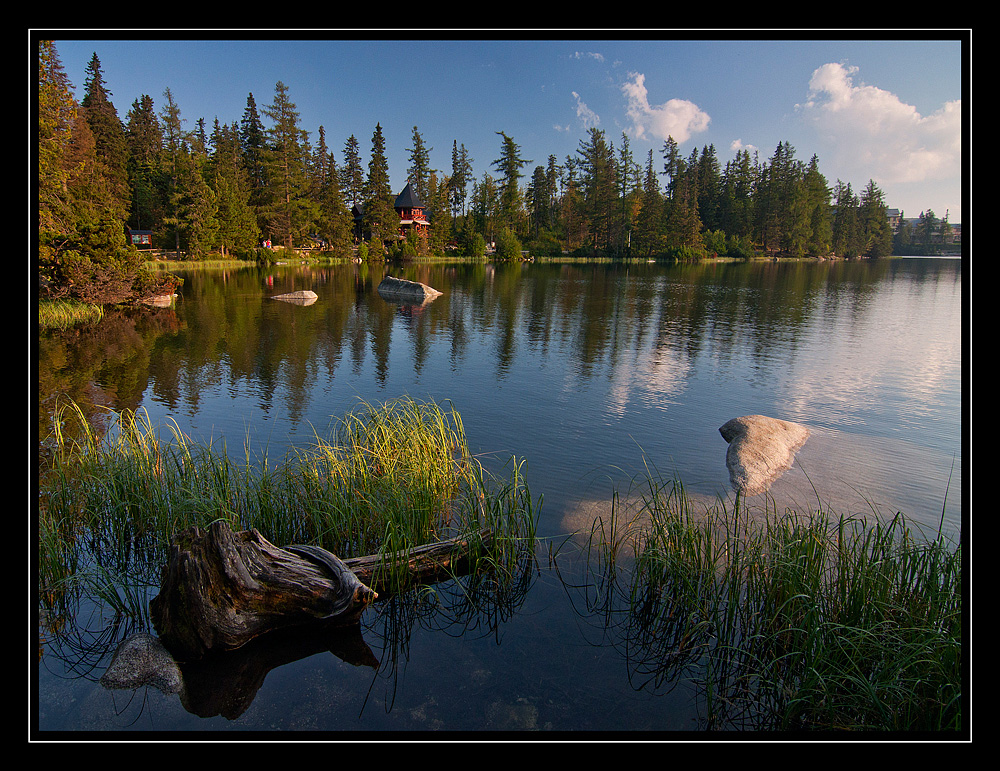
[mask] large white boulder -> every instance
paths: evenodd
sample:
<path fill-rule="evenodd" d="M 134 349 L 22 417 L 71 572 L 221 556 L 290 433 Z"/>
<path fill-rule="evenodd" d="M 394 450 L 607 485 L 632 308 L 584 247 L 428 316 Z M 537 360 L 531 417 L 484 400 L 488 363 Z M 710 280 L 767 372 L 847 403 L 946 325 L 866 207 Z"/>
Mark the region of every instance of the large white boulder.
<path fill-rule="evenodd" d="M 795 454 L 807 440 L 811 432 L 804 425 L 760 415 L 747 415 L 730 420 L 718 429 L 729 445 L 726 460 L 732 486 L 736 491 L 748 496 L 758 495 L 767 491 L 773 482 L 791 467 Z"/>

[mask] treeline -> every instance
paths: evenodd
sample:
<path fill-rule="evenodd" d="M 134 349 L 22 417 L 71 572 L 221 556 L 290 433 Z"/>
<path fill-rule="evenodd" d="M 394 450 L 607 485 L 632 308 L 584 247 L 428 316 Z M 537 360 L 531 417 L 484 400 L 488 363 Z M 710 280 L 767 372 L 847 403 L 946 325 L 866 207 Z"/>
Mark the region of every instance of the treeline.
<path fill-rule="evenodd" d="M 845 182 L 829 187 L 814 156 L 805 164 L 786 141 L 764 163 L 744 149 L 722 169 L 711 144 L 684 157 L 669 137 L 657 159 L 651 149 L 643 164 L 635 160 L 626 134 L 616 148 L 601 129 L 592 128 L 574 155 L 533 166 L 513 138 L 499 131 L 499 155 L 477 179 L 466 147 L 454 140 L 448 172 L 431 168 L 430 153 L 416 125 L 412 133 L 407 176 L 431 223 L 429 238 L 399 240 L 382 126 L 375 125 L 367 169 L 362 162 L 361 144 L 352 134 L 339 154 L 330 147 L 322 125 L 313 143 L 284 84 L 277 82 L 271 103 L 259 108 L 251 92 L 239 122 L 209 126 L 200 117 L 190 131 L 168 88 L 158 109 L 148 94 L 134 100 L 124 122 L 119 118 L 95 52 L 88 66 L 82 101 L 76 102 L 52 41 L 39 41 L 39 275 L 49 294 L 74 295 L 96 282 L 105 287 L 104 294 L 144 293 L 151 278 L 136 267 L 142 262 L 124 236 L 124 229 L 152 231 L 153 246 L 192 260 L 212 255 L 264 258 L 263 240 L 288 249 L 316 246 L 333 254 L 383 257 L 455 253 L 478 256 L 492 243 L 499 258 L 531 254 L 692 259 L 714 255 L 748 258 L 757 255 L 878 257 L 890 254 L 893 246 L 884 195 L 872 181 L 859 195 Z M 351 211 L 356 205 L 365 214 L 359 235 Z"/>

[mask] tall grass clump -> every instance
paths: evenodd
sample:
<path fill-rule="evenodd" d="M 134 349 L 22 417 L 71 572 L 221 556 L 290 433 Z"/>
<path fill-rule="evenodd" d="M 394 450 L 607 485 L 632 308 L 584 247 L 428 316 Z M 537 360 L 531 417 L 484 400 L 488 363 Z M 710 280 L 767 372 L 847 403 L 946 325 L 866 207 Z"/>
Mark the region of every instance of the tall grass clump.
<path fill-rule="evenodd" d="M 103 318 L 104 312 L 103 305 L 66 300 L 53 300 L 51 301 L 39 301 L 37 308 L 37 322 L 40 329 L 67 329 L 77 324 L 94 323 Z"/>
<path fill-rule="evenodd" d="M 39 492 L 39 586 L 46 593 L 64 585 L 85 566 L 99 566 L 101 586 L 113 575 L 135 575 L 137 563 L 158 574 L 174 533 L 223 518 L 236 530 L 255 528 L 274 544 L 315 543 L 344 558 L 391 553 L 462 535 L 478 544 L 484 533 L 522 554 L 533 549 L 535 515 L 524 480 L 517 474 L 507 482 L 491 477 L 470 454 L 459 414 L 435 404 L 402 399 L 382 405 L 365 405 L 337 422 L 330 438 L 317 437 L 310 447 L 292 450 L 277 464 L 253 455 L 247 441 L 240 456 L 232 457 L 224 446 L 195 444 L 171 422 L 165 439 L 142 411 L 116 413 L 106 434 L 98 437 L 75 404 L 64 407 L 54 418 L 52 467 L 43 474 Z M 482 558 L 503 559 L 504 548 L 482 552 Z M 80 433 L 63 430 L 70 420 L 83 422 Z"/>
<path fill-rule="evenodd" d="M 635 678 L 658 687 L 682 680 L 697 683 L 711 727 L 795 730 L 961 731 L 963 715 L 962 548 L 941 536 L 916 535 L 901 514 L 884 520 L 874 510 L 870 517 L 748 509 L 743 500 L 721 501 L 696 514 L 678 485 L 655 482 L 637 505 L 643 526 L 628 544 L 631 560 L 613 559 L 602 549 L 599 561 L 606 569 L 614 560 L 626 613 L 624 628 Z"/>

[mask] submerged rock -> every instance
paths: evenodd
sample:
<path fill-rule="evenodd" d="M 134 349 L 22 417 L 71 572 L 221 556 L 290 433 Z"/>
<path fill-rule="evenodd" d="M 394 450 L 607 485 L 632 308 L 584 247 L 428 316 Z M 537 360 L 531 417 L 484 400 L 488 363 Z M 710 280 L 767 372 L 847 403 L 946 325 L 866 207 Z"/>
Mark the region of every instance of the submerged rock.
<path fill-rule="evenodd" d="M 152 685 L 166 694 L 179 693 L 182 688 L 182 676 L 178 666 L 158 638 L 146 632 L 138 632 L 124 639 L 113 655 L 108 668 L 100 680 L 101 685 L 109 689 L 136 689 L 146 685 Z"/>
<path fill-rule="evenodd" d="M 749 415 L 732 419 L 719 428 L 720 433 L 729 444 L 726 460 L 732 486 L 738 492 L 751 496 L 766 492 L 774 481 L 791 467 L 795 454 L 810 436 L 810 430 L 800 424 L 759 415 Z"/>
<path fill-rule="evenodd" d="M 386 276 L 378 286 L 377 291 L 384 299 L 390 300 L 423 303 L 439 296 L 443 293 L 423 283 Z"/>

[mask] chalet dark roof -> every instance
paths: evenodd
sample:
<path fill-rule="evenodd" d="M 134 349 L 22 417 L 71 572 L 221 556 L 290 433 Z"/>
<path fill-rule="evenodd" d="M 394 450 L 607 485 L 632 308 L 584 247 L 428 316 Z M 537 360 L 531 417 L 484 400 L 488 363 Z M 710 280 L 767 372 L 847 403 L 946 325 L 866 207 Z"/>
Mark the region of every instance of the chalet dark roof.
<path fill-rule="evenodd" d="M 417 198 L 413 190 L 410 182 L 408 182 L 403 190 L 397 197 L 394 205 L 396 209 L 404 208 L 423 207 L 423 205 Z"/>

